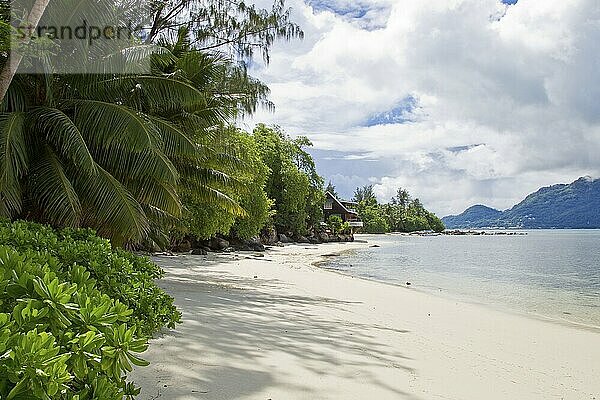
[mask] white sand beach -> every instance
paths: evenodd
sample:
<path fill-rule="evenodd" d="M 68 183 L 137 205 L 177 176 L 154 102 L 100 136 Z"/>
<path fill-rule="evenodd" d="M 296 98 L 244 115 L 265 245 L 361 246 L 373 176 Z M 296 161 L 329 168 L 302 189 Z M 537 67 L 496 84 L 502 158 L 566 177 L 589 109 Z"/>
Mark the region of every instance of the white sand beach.
<path fill-rule="evenodd" d="M 152 365 L 134 371 L 131 378 L 143 388 L 141 399 L 258 399 L 262 400 L 335 399 L 600 399 L 600 333 L 497 311 L 484 306 L 453 301 L 421 292 L 415 287 L 398 287 L 337 274 L 311 265 L 325 255 L 372 244 L 291 245 L 270 250 L 262 258 L 246 253 L 197 256 L 158 257 L 154 260 L 168 272 L 160 285 L 173 295 L 183 315 L 183 323 L 154 340 L 144 356 Z"/>

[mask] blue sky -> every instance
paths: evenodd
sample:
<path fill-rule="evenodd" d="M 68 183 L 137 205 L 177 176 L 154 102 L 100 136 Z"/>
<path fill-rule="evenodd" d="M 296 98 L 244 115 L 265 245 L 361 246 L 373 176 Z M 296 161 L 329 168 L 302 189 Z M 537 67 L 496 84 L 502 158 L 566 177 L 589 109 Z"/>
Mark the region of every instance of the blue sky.
<path fill-rule="evenodd" d="M 292 15 L 305 31 L 304 41 L 278 42 L 274 47 L 270 66 L 255 64 L 251 72 L 271 86 L 276 112 L 260 112 L 245 123 L 250 127 L 258 120 L 279 125 L 292 135 L 307 135 L 314 143 L 313 153 L 322 176 L 332 181 L 343 195 L 349 198 L 357 185 L 373 184 L 380 200 L 387 201 L 399 185 L 408 189 L 439 215 L 456 213 L 473 204 L 483 203 L 503 210 L 543 185 L 571 181 L 582 175 L 600 176 L 600 57 L 600 3 L 596 0 L 438 0 L 431 2 L 407 0 L 326 0 L 316 1 L 288 0 Z"/>

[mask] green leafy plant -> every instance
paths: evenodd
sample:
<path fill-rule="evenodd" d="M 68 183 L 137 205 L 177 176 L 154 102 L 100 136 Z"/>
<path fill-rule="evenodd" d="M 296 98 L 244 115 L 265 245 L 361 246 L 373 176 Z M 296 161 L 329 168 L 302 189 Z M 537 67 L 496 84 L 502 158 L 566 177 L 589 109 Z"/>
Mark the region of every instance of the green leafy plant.
<path fill-rule="evenodd" d="M 338 215 L 330 215 L 327 221 L 327 224 L 332 233 L 335 234 L 340 233 L 342 229 L 343 223 L 342 218 Z"/>
<path fill-rule="evenodd" d="M 133 398 L 140 390 L 125 379 L 134 366 L 149 365 L 137 355 L 147 350 L 147 337 L 166 325 L 174 326 L 181 316 L 173 305 L 173 299 L 155 285 L 154 280 L 164 273 L 147 259 L 138 257 L 120 249 L 113 249 L 108 241 L 98 238 L 89 230 L 69 230 L 56 231 L 49 227 L 33 223 L 19 221 L 12 223 L 0 221 L 0 399 L 114 399 Z"/>

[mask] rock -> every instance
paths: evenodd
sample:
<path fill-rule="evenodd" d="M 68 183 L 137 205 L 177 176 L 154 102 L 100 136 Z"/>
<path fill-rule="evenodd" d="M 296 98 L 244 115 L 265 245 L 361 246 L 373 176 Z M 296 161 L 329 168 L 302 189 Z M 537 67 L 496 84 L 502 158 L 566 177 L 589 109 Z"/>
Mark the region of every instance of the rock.
<path fill-rule="evenodd" d="M 209 244 L 208 244 L 211 249 L 219 251 L 222 251 L 226 249 L 230 246 L 230 244 L 227 240 L 220 238 L 217 237 L 210 239 Z"/>
<path fill-rule="evenodd" d="M 201 248 L 195 248 L 197 249 L 193 249 L 191 254 L 194 255 L 207 255 L 208 253 L 205 249 Z"/>
<path fill-rule="evenodd" d="M 244 243 L 240 243 L 233 246 L 233 248 L 237 251 L 252 251 L 252 249 L 248 244 Z"/>
<path fill-rule="evenodd" d="M 246 243 L 249 248 L 253 251 L 256 251 L 261 252 L 265 251 L 265 246 L 261 243 L 259 239 L 251 239 Z"/>
<path fill-rule="evenodd" d="M 298 236 L 296 242 L 299 243 L 305 244 L 310 243 L 308 239 L 306 237 L 302 236 Z"/>
<path fill-rule="evenodd" d="M 327 243 L 329 240 L 330 239 L 328 234 L 324 232 L 322 232 L 319 234 L 319 238 L 323 243 Z"/>
<path fill-rule="evenodd" d="M 409 286 L 412 284 L 410 282 L 406 282 L 406 285 Z"/>
<path fill-rule="evenodd" d="M 260 240 L 263 244 L 273 245 L 280 241 L 279 240 L 276 230 L 272 228 L 270 228 L 270 229 L 262 234 Z"/>
<path fill-rule="evenodd" d="M 381 246 L 379 245 L 378 245 L 374 244 L 376 245 L 372 245 L 369 247 L 374 248 L 378 248 Z"/>
<path fill-rule="evenodd" d="M 316 237 L 309 237 L 308 239 L 311 244 L 319 244 L 322 242 Z"/>
<path fill-rule="evenodd" d="M 186 240 L 184 240 L 175 247 L 174 250 L 175 252 L 184 253 L 189 252 L 191 249 L 191 245 L 190 241 Z"/>
<path fill-rule="evenodd" d="M 290 241 L 288 237 L 284 234 L 280 234 L 279 237 L 279 241 L 282 243 L 289 243 Z"/>

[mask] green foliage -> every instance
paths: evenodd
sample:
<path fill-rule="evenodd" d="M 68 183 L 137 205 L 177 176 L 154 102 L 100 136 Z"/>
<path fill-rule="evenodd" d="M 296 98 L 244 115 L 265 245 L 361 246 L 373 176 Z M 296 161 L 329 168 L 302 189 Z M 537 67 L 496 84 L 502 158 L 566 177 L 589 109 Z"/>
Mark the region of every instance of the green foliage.
<path fill-rule="evenodd" d="M 140 391 L 126 381 L 126 373 L 132 370 L 132 365 L 148 365 L 136 355 L 146 350 L 147 337 L 165 325 L 172 326 L 179 321 L 180 315 L 172 304 L 173 300 L 155 285 L 153 280 L 161 276 L 163 272 L 148 260 L 138 257 L 119 249 L 113 249 L 107 240 L 96 237 L 91 231 L 68 229 L 58 232 L 44 225 L 18 221 L 13 223 L 0 222 L 0 355 L 0 398 L 17 399 L 121 399 L 125 396 L 134 396 Z"/>
<path fill-rule="evenodd" d="M 340 233 L 342 229 L 343 225 L 343 221 L 341 217 L 337 215 L 330 215 L 327 221 L 327 224 L 332 233 L 335 234 Z"/>
<path fill-rule="evenodd" d="M 322 219 L 322 209 L 324 200 L 323 179 L 318 175 L 313 158 L 303 149 L 312 145 L 310 141 L 304 137 L 293 139 L 288 136 L 280 129 L 276 127 L 269 127 L 260 123 L 255 129 L 253 134 L 263 161 L 271 171 L 266 183 L 265 189 L 268 197 L 274 200 L 275 206 L 274 224 L 278 231 L 294 234 L 304 234 L 308 231 L 317 227 Z"/>
<path fill-rule="evenodd" d="M 338 198 L 340 197 L 336 190 L 336 188 L 331 181 L 329 181 L 325 189 L 325 192 L 327 192 L 331 193 L 334 197 Z"/>
<path fill-rule="evenodd" d="M 45 75 L 16 75 L 0 108 L 0 216 L 11 219 L 24 218 L 62 227 L 91 227 L 118 246 L 145 243 L 162 247 L 169 243 L 167 233 L 178 226 L 186 205 L 199 217 L 187 225 L 196 226 L 200 237 L 227 231 L 238 218 L 249 215 L 239 226 L 239 235 L 248 236 L 265 223 L 268 198 L 258 193 L 246 197 L 233 195 L 241 192 L 237 167 L 240 163 L 233 150 L 220 144 L 219 129 L 245 114 L 254 112 L 259 104 L 271 108 L 268 86 L 248 75 L 246 65 L 236 60 L 237 54 L 212 51 L 218 47 L 231 45 L 243 52 L 246 60 L 252 57 L 254 45 L 258 46 L 266 57 L 274 39 L 302 36 L 299 28 L 289 20 L 289 11 L 278 1 L 270 12 L 239 2 L 159 2 L 151 4 L 157 17 L 149 41 L 155 38 L 162 48 L 143 46 L 134 40 L 127 49 L 97 47 L 94 52 L 84 51 L 74 52 L 72 63 L 82 70 L 97 70 L 100 74 Z M 118 22 L 124 5 L 97 10 L 116 17 L 108 20 Z M 51 15 L 59 14 L 67 2 L 50 3 L 46 11 Z M 151 60 L 152 73 L 139 74 L 139 64 Z M 101 72 L 115 67 L 128 73 L 115 75 Z M 68 10 L 73 19 L 79 19 L 80 7 Z M 54 59 L 50 56 L 47 69 L 52 72 Z M 179 30 L 170 30 L 176 17 Z M 183 18 L 179 11 L 194 9 Z M 225 215 L 213 220 L 224 209 Z M 209 227 L 201 229 L 207 219 Z M 43 62 L 34 58 L 27 62 Z M 249 210 L 241 208 L 241 200 Z M 226 43 L 214 43 L 224 38 Z"/>
<path fill-rule="evenodd" d="M 355 190 L 353 200 L 358 203 L 364 207 L 373 206 L 377 206 L 377 199 L 373 189 L 373 185 L 367 185 L 369 186 L 359 187 Z"/>
<path fill-rule="evenodd" d="M 290 20 L 290 9 L 286 8 L 284 0 L 275 0 L 270 10 L 259 8 L 255 5 L 239 0 L 217 1 L 195 0 L 159 0 L 151 3 L 151 10 L 153 23 L 148 33 L 147 42 L 152 42 L 161 37 L 168 37 L 173 34 L 173 26 L 183 26 L 194 35 L 194 49 L 232 54 L 243 59 L 251 58 L 257 49 L 261 54 L 264 61 L 269 62 L 269 51 L 276 38 L 281 38 L 287 40 L 304 37 L 300 27 Z M 186 19 L 182 21 L 181 15 L 188 15 Z"/>
<path fill-rule="evenodd" d="M 359 207 L 359 215 L 362 220 L 364 225 L 362 229 L 363 232 L 368 233 L 380 234 L 384 233 L 389 232 L 389 226 L 383 213 L 381 207 L 377 206 L 367 206 L 365 207 Z"/>
<path fill-rule="evenodd" d="M 223 159 L 227 158 L 231 161 L 226 169 L 228 181 L 217 188 L 243 208 L 243 213 L 223 207 L 218 204 L 207 204 L 202 197 L 198 196 L 198 190 L 184 190 L 184 202 L 186 210 L 183 220 L 184 229 L 180 230 L 180 235 L 191 235 L 199 239 L 207 239 L 218 233 L 226 235 L 231 233 L 240 238 L 248 239 L 257 235 L 270 219 L 272 203 L 265 193 L 265 184 L 270 171 L 262 160 L 256 143 L 251 135 L 234 127 L 230 127 L 220 131 L 220 135 L 212 141 L 212 147 L 216 150 L 211 157 L 205 157 L 204 164 L 209 167 L 223 165 Z"/>
<path fill-rule="evenodd" d="M 372 185 L 361 188 L 357 188 L 353 199 L 359 203 L 358 209 L 359 215 L 364 223 L 363 232 L 370 233 L 403 232 L 409 232 L 431 230 L 437 232 L 443 231 L 445 227 L 441 220 L 432 213 L 426 210 L 419 199 L 411 199 L 410 195 L 406 189 L 399 188 L 396 196 L 392 197 L 390 203 L 379 205 L 377 201 Z"/>

